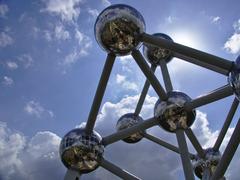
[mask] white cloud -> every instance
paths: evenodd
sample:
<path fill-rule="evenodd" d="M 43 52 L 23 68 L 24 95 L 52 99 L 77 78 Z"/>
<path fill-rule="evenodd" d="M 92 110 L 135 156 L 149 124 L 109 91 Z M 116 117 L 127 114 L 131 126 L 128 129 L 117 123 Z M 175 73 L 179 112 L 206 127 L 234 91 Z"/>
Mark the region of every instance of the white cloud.
<path fill-rule="evenodd" d="M 168 24 L 172 24 L 173 22 L 177 20 L 177 18 L 173 16 L 168 16 L 165 20 Z"/>
<path fill-rule="evenodd" d="M 5 4 L 0 4 L 0 17 L 7 17 L 5 16 L 6 14 L 9 10 L 8 6 Z"/>
<path fill-rule="evenodd" d="M 101 0 L 101 1 L 104 7 L 105 6 L 106 7 L 111 5 L 111 2 L 108 0 Z"/>
<path fill-rule="evenodd" d="M 138 87 L 136 83 L 129 81 L 125 78 L 127 77 L 120 74 L 117 74 L 116 77 L 116 83 L 122 87 L 124 89 L 136 91 L 138 91 L 139 88 Z"/>
<path fill-rule="evenodd" d="M 90 38 L 86 35 L 77 29 L 75 29 L 75 38 L 78 44 L 73 50 L 73 51 L 66 55 L 62 62 L 60 64 L 61 66 L 68 67 L 76 63 L 79 59 L 80 61 L 80 57 L 88 55 L 88 51 L 91 47 L 92 46 L 92 42 Z"/>
<path fill-rule="evenodd" d="M 32 66 L 34 61 L 33 60 L 32 56 L 29 54 L 23 54 L 19 56 L 18 59 L 22 64 L 25 69 L 26 67 L 26 69 Z"/>
<path fill-rule="evenodd" d="M 215 18 L 213 15 L 211 18 L 210 16 L 211 23 L 216 24 L 218 24 L 220 22 L 221 18 L 219 16 L 215 16 Z"/>
<path fill-rule="evenodd" d="M 52 13 L 56 15 L 60 16 L 63 21 L 73 21 L 77 20 L 78 17 L 80 13 L 80 9 L 79 4 L 82 0 L 41 0 L 45 3 L 46 7 L 40 11 L 42 12 L 46 11 L 47 12 Z"/>
<path fill-rule="evenodd" d="M 58 153 L 60 137 L 50 131 L 39 132 L 28 140 L 25 136 L 18 132 L 14 132 L 7 127 L 6 123 L 0 122 L 0 158 L 2 163 L 0 163 L 0 179 L 14 180 L 17 176 L 19 180 L 32 179 L 37 180 L 44 179 L 48 180 L 55 179 L 62 179 L 64 175 L 65 169 L 60 161 Z M 153 180 L 158 179 L 168 179 L 175 180 L 179 179 L 180 172 L 183 173 L 180 157 L 179 155 L 144 139 L 136 144 L 130 145 L 120 141 L 111 145 L 105 149 L 104 157 L 108 160 L 143 179 Z M 115 132 L 115 126 L 118 119 L 125 113 L 134 112 L 139 96 L 129 96 L 116 103 L 108 102 L 104 103 L 97 120 L 96 129 L 103 137 Z M 215 142 L 216 136 L 219 131 L 213 131 L 210 127 L 205 113 L 198 111 L 196 120 L 192 127 L 194 132 L 204 146 L 207 147 L 211 145 Z M 89 174 L 84 175 L 84 178 L 93 180 L 116 179 L 116 176 L 99 167 L 97 170 Z M 172 144 L 176 144 L 176 139 L 175 135 L 164 131 L 159 127 L 148 129 L 148 133 L 152 134 Z M 233 159 L 227 173 L 227 178 L 233 180 L 239 179 L 239 149 Z M 147 96 L 141 114 L 141 116 L 145 119 L 153 116 L 153 108 L 157 98 L 153 97 Z M 230 128 L 223 143 L 224 149 L 234 128 Z"/>
<path fill-rule="evenodd" d="M 234 33 L 227 41 L 226 43 L 225 41 L 224 48 L 225 49 L 229 52 L 233 54 L 236 54 L 240 52 L 240 33 Z"/>
<path fill-rule="evenodd" d="M 96 18 L 97 17 L 99 13 L 97 9 L 90 9 L 89 7 L 88 12 L 93 18 Z"/>
<path fill-rule="evenodd" d="M 9 62 L 6 62 L 7 67 L 11 70 L 14 70 L 18 68 L 18 64 L 17 63 L 12 61 L 7 61 Z"/>
<path fill-rule="evenodd" d="M 57 25 L 55 28 L 55 35 L 56 39 L 61 40 L 65 40 L 70 39 L 70 33 L 66 30 L 65 30 L 63 25 Z"/>
<path fill-rule="evenodd" d="M 224 45 L 224 49 L 228 52 L 234 54 L 236 54 L 240 52 L 240 18 L 238 21 L 234 22 L 233 26 L 235 31 L 231 37 L 229 38 L 228 39 L 225 43 Z"/>
<path fill-rule="evenodd" d="M 58 152 L 60 141 L 60 137 L 53 133 L 48 131 L 39 132 L 34 136 L 28 140 L 24 135 L 18 132 L 13 131 L 7 127 L 6 123 L 0 121 L 0 157 L 1 161 L 0 166 L 0 179 L 8 180 L 12 180 L 16 179 L 23 180 L 29 179 L 40 180 L 44 179 L 48 180 L 55 179 L 61 179 L 64 175 L 64 168 L 59 158 L 59 152 Z"/>
<path fill-rule="evenodd" d="M 12 36 L 11 38 L 7 33 L 3 32 L 0 32 L 0 47 L 5 47 L 9 45 L 13 44 L 14 40 L 13 42 Z"/>
<path fill-rule="evenodd" d="M 25 106 L 24 105 L 24 110 L 27 114 L 32 115 L 38 118 L 42 117 L 43 115 L 47 115 L 51 117 L 51 118 L 54 117 L 54 113 L 50 110 L 46 110 L 43 106 L 40 105 L 40 103 L 32 100 L 28 102 L 27 102 Z"/>
<path fill-rule="evenodd" d="M 7 76 L 4 76 L 3 79 L 2 83 L 6 86 L 10 86 L 13 85 L 14 82 L 12 78 Z"/>

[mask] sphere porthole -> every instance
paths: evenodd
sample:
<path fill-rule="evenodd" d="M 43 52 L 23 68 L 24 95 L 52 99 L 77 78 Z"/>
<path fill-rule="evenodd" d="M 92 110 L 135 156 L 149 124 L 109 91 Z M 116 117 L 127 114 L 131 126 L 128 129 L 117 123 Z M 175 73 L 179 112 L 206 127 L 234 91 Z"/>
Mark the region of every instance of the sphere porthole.
<path fill-rule="evenodd" d="M 239 55 L 235 62 L 235 64 L 233 68 L 229 74 L 228 80 L 230 85 L 231 85 L 233 89 L 235 94 L 239 101 L 240 101 L 240 55 Z"/>

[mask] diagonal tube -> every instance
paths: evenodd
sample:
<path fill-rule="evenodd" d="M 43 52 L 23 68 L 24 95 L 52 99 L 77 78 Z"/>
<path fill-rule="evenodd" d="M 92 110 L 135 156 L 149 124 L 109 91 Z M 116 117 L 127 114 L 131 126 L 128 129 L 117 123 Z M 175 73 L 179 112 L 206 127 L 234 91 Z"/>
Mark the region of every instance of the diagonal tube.
<path fill-rule="evenodd" d="M 231 123 L 234 115 L 239 104 L 239 102 L 237 98 L 235 98 L 233 102 L 229 112 L 223 126 L 217 139 L 214 145 L 213 149 L 217 151 L 217 149 L 218 151 L 224 138 Z"/>
<path fill-rule="evenodd" d="M 165 91 L 154 74 L 150 68 L 149 67 L 147 63 L 142 55 L 139 51 L 139 50 L 133 50 L 132 52 L 132 56 L 135 60 L 142 71 L 154 89 L 162 101 L 163 100 L 167 100 L 167 95 Z"/>
<path fill-rule="evenodd" d="M 100 166 L 101 166 L 112 173 L 121 178 L 125 180 L 139 180 L 141 179 L 133 175 L 126 171 L 127 170 L 122 169 L 114 164 L 110 162 L 103 158 L 102 158 L 100 162 Z"/>
<path fill-rule="evenodd" d="M 184 108 L 188 111 L 192 111 L 191 110 L 196 108 L 213 102 L 224 98 L 229 96 L 233 94 L 233 90 L 231 86 L 228 84 L 215 90 L 209 93 L 210 94 L 203 95 L 185 104 Z"/>
<path fill-rule="evenodd" d="M 201 158 L 205 158 L 205 153 L 203 149 L 198 140 L 191 129 L 192 128 L 189 128 L 185 130 L 185 132 L 191 142 L 198 154 Z"/>
<path fill-rule="evenodd" d="M 144 133 L 144 137 L 149 140 L 158 144 L 170 150 L 179 154 L 180 154 L 179 148 L 162 140 L 151 135 L 147 133 Z M 194 159 L 195 156 L 194 155 L 190 153 L 190 155 L 189 153 L 190 159 Z"/>
<path fill-rule="evenodd" d="M 181 129 L 179 129 L 176 131 L 176 135 L 179 147 L 182 163 L 185 177 L 185 179 L 190 180 L 194 180 L 194 177 L 192 165 L 190 159 L 187 145 L 186 140 L 184 133 L 185 132 Z"/>
<path fill-rule="evenodd" d="M 143 88 L 138 102 L 136 107 L 135 112 L 134 114 L 139 115 L 139 114 L 141 110 L 145 99 L 149 88 L 150 86 L 150 84 L 148 80 L 146 80 Z M 157 66 L 153 65 L 152 64 L 151 69 L 154 73 L 156 69 L 156 67 Z"/>
<path fill-rule="evenodd" d="M 228 76 L 229 72 L 230 71 L 225 69 L 209 64 L 206 63 L 193 58 L 190 58 L 186 56 L 182 55 L 178 53 L 173 53 L 174 56 L 179 58 L 188 62 L 202 67 L 210 70 L 223 75 Z"/>
<path fill-rule="evenodd" d="M 113 143 L 123 139 L 131 135 L 140 131 L 142 131 L 154 126 L 158 124 L 159 123 L 157 119 L 153 117 L 138 124 L 126 129 L 118 131 L 119 132 L 114 133 L 111 135 L 104 137 L 102 141 L 104 146 L 106 146 Z"/>
<path fill-rule="evenodd" d="M 82 176 L 76 171 L 75 171 L 68 169 L 65 175 L 64 180 L 80 180 L 80 176 Z"/>
<path fill-rule="evenodd" d="M 228 72 L 232 69 L 233 63 L 233 62 L 204 52 L 185 46 L 162 38 L 157 38 L 152 35 L 146 34 L 147 33 L 142 33 L 139 38 L 141 42 L 142 41 L 162 48 L 165 48 L 170 50 L 173 52 L 175 52 L 175 56 L 178 57 L 178 54 L 191 58 L 196 59 L 207 64 L 221 68 L 227 70 Z M 182 58 L 181 56 L 178 58 Z"/>
<path fill-rule="evenodd" d="M 239 119 L 234 131 L 224 152 L 222 157 L 218 165 L 214 174 L 213 175 L 212 180 L 217 180 L 223 177 L 234 155 L 237 149 L 240 142 L 240 119 Z"/>
<path fill-rule="evenodd" d="M 94 99 L 92 105 L 88 118 L 85 131 L 86 131 L 87 134 L 90 134 L 92 131 L 94 127 L 99 110 L 105 91 L 111 72 L 114 63 L 115 57 L 115 55 L 110 53 L 111 54 L 108 54 L 101 76 Z"/>
<path fill-rule="evenodd" d="M 166 62 L 165 60 L 161 60 L 160 63 L 160 65 L 161 69 L 164 82 L 166 91 L 168 92 L 173 90 L 173 88 L 171 80 L 167 66 Z"/>

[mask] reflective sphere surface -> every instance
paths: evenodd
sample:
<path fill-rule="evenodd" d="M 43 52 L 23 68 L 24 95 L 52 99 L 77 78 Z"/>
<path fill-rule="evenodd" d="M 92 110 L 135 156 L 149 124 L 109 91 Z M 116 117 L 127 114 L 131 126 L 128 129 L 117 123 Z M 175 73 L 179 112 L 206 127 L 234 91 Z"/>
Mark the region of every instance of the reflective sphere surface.
<path fill-rule="evenodd" d="M 239 55 L 235 62 L 235 65 L 231 72 L 230 72 L 228 80 L 229 80 L 229 82 L 233 89 L 237 98 L 238 98 L 239 101 L 240 99 L 240 57 Z"/>
<path fill-rule="evenodd" d="M 130 113 L 126 114 L 121 117 L 120 118 L 117 123 L 116 127 L 117 131 L 123 130 L 131 127 L 135 125 L 144 121 L 140 116 L 136 115 L 133 113 Z M 135 143 L 139 141 L 143 138 L 143 135 L 144 131 L 143 131 L 133 134 L 130 136 L 122 140 L 128 143 Z"/>
<path fill-rule="evenodd" d="M 160 61 L 163 60 L 164 60 L 168 63 L 173 57 L 172 52 L 166 49 L 157 47 L 149 44 L 144 43 L 143 46 L 143 52 L 145 57 L 149 62 L 150 63 L 156 65 L 160 65 Z M 157 33 L 152 35 L 156 37 L 156 38 L 160 38 L 168 40 L 173 41 L 168 35 L 161 33 Z"/>
<path fill-rule="evenodd" d="M 96 20 L 94 29 L 95 33 L 95 37 L 98 43 L 102 48 L 108 52 L 111 52 L 119 56 L 130 54 L 134 48 L 139 48 L 141 44 L 136 37 L 145 31 L 145 22 L 141 14 L 137 10 L 130 6 L 122 4 L 115 4 L 117 5 L 112 5 L 103 10 L 99 15 Z"/>
<path fill-rule="evenodd" d="M 195 175 L 201 179 L 203 175 L 203 172 L 205 168 L 209 168 L 212 174 L 214 173 L 219 162 L 221 158 L 221 153 L 219 151 L 215 151 L 211 148 L 209 148 L 205 150 L 206 155 L 205 159 L 200 158 L 197 154 L 196 158 L 192 162 L 195 174 L 197 174 Z"/>
<path fill-rule="evenodd" d="M 94 131 L 89 136 L 85 133 L 84 129 L 80 128 L 77 128 L 72 130 L 65 135 L 62 140 L 60 146 L 60 153 L 61 159 L 64 165 L 69 169 L 77 171 L 81 173 L 88 173 L 96 169 L 99 165 L 97 161 L 100 157 L 101 158 L 104 151 L 104 147 L 102 144 L 102 139 L 98 133 Z"/>
<path fill-rule="evenodd" d="M 159 122 L 162 128 L 170 132 L 175 132 L 178 128 L 185 129 L 191 126 L 193 123 L 195 119 L 196 114 L 195 110 L 188 112 L 183 109 L 183 107 L 185 103 L 191 101 L 191 98 L 185 94 L 181 92 L 175 91 L 170 91 L 172 92 L 168 92 L 168 97 L 169 97 L 167 101 L 164 101 L 158 100 L 155 105 L 154 110 L 154 117 L 159 118 Z"/>

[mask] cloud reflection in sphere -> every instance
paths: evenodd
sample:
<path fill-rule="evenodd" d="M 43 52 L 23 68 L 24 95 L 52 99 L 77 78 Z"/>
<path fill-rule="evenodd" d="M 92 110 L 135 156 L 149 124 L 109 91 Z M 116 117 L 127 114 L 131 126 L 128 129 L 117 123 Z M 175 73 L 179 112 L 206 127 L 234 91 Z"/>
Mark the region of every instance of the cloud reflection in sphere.
<path fill-rule="evenodd" d="M 137 10 L 130 6 L 122 4 L 115 4 L 117 5 L 112 5 L 103 10 L 99 15 L 96 20 L 94 29 L 95 33 L 95 37 L 98 43 L 105 51 L 114 53 L 115 55 L 120 56 L 126 55 L 131 53 L 134 48 L 139 48 L 141 44 L 138 40 L 137 36 L 145 31 L 145 22 L 141 14 Z"/>
<path fill-rule="evenodd" d="M 78 172 L 82 174 L 83 173 L 88 173 L 96 169 L 99 165 L 100 164 L 96 161 L 100 158 L 101 158 L 104 151 L 104 147 L 102 144 L 102 138 L 97 132 L 93 131 L 92 134 L 88 135 L 86 134 L 84 129 L 82 128 L 78 128 L 72 130 L 65 135 L 62 139 L 60 146 L 60 153 L 61 159 L 63 163 L 67 168 Z"/>

